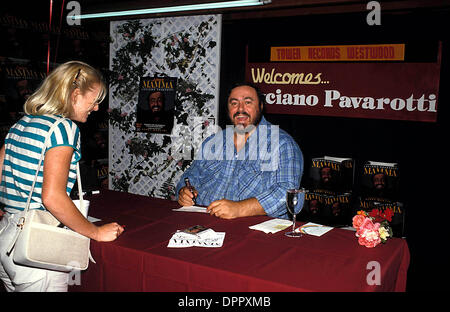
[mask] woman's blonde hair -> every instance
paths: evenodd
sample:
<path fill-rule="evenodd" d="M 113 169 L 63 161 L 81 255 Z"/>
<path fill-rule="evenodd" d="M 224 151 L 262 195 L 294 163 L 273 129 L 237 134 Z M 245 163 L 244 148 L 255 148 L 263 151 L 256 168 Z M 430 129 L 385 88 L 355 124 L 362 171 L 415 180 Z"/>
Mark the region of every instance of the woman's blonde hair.
<path fill-rule="evenodd" d="M 65 117 L 70 117 L 73 112 L 72 98 L 71 96 L 74 90 L 78 88 L 83 95 L 97 84 L 100 86 L 100 91 L 96 102 L 99 103 L 105 98 L 107 91 L 106 86 L 103 80 L 101 73 L 86 63 L 78 61 L 69 61 L 55 68 L 46 78 L 39 87 L 27 100 L 24 105 L 24 113 L 32 115 L 42 115 L 46 114 L 57 115 L 61 115 Z"/>

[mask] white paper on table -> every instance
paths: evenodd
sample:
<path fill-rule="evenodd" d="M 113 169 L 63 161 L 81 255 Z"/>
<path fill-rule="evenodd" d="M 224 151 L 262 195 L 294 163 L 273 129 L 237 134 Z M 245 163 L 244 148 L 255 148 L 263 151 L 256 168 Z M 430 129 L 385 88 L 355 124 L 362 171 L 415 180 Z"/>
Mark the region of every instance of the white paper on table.
<path fill-rule="evenodd" d="M 299 232 L 306 234 L 320 237 L 321 236 L 329 231 L 333 229 L 333 227 L 323 225 L 311 222 L 308 222 L 294 231 Z"/>
<path fill-rule="evenodd" d="M 171 209 L 174 211 L 191 212 L 196 212 L 207 213 L 206 208 L 207 207 L 191 206 L 185 206 L 175 209 Z"/>
<path fill-rule="evenodd" d="M 277 232 L 285 229 L 292 225 L 292 221 L 283 219 L 279 219 L 275 218 L 249 227 L 251 229 L 262 231 L 266 233 L 275 233 Z"/>
<path fill-rule="evenodd" d="M 191 247 L 195 246 L 200 247 L 204 247 L 215 248 L 222 247 L 225 235 L 225 232 L 216 232 L 212 229 L 208 229 L 198 234 L 191 234 L 180 231 L 175 232 L 170 240 L 167 247 L 176 248 Z"/>

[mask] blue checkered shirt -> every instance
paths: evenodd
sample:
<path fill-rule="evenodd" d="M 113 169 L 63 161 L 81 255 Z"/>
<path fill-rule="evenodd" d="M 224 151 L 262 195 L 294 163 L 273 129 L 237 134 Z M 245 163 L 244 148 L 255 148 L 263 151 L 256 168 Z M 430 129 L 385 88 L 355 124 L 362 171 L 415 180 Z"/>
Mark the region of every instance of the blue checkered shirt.
<path fill-rule="evenodd" d="M 196 201 L 197 205 L 207 206 L 214 200 L 224 199 L 239 201 L 250 198 L 256 198 L 268 216 L 288 219 L 286 204 L 286 189 L 299 188 L 303 170 L 303 155 L 298 145 L 290 135 L 278 127 L 271 124 L 263 117 L 256 130 L 248 139 L 243 148 L 237 153 L 233 139 L 233 128 L 229 127 L 207 138 L 203 143 L 190 167 L 185 171 L 177 185 L 177 193 L 185 185 L 184 178 L 188 177 L 191 183 L 199 193 Z"/>

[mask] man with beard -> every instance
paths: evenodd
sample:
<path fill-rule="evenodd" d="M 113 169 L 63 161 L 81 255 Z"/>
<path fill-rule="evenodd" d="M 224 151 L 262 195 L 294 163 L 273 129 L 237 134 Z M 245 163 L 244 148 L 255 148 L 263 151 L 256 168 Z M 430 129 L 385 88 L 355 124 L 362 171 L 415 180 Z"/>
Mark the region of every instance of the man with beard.
<path fill-rule="evenodd" d="M 159 91 L 154 91 L 149 94 L 148 99 L 148 110 L 142 110 L 138 112 L 137 122 L 142 123 L 148 128 L 152 129 L 155 132 L 170 133 L 173 125 L 173 115 L 169 112 L 165 110 L 165 96 L 163 92 Z"/>
<path fill-rule="evenodd" d="M 303 158 L 302 153 L 296 142 L 289 134 L 268 122 L 262 114 L 264 98 L 257 88 L 244 82 L 231 89 L 227 99 L 228 116 L 233 126 L 219 132 L 207 138 L 202 144 L 201 148 L 190 167 L 184 172 L 176 188 L 179 205 L 188 206 L 195 204 L 206 206 L 209 213 L 220 218 L 228 219 L 256 215 L 266 215 L 278 218 L 288 218 L 285 200 L 286 196 L 286 190 L 299 187 L 303 169 Z M 191 185 L 185 186 L 185 178 L 189 179 Z"/>
<path fill-rule="evenodd" d="M 151 123 L 161 123 L 161 120 L 163 116 L 165 99 L 164 98 L 164 94 L 161 92 L 157 91 L 150 94 L 148 100 L 149 105 L 151 113 Z"/>

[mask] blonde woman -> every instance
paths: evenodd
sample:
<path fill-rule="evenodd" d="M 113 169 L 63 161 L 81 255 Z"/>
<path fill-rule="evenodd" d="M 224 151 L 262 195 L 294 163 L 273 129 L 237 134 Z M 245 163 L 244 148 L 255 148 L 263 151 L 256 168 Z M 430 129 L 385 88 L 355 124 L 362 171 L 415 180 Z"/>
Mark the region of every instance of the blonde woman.
<path fill-rule="evenodd" d="M 113 223 L 97 226 L 88 221 L 75 206 L 69 196 L 71 190 L 76 180 L 76 164 L 81 158 L 79 129 L 74 121 L 86 122 L 90 112 L 98 110 L 98 106 L 106 94 L 106 87 L 99 72 L 84 62 L 72 61 L 59 66 L 51 72 L 36 91 L 28 99 L 24 105 L 25 115 L 10 130 L 0 151 L 0 200 L 5 206 L 5 213 L 0 222 L 0 277 L 8 291 L 67 291 L 68 281 L 68 273 L 64 273 L 18 265 L 13 262 L 13 253 L 6 255 L 6 249 L 13 237 L 19 214 L 25 207 L 42 149 L 47 148 L 31 201 L 30 209 L 46 209 L 62 223 L 73 230 L 96 241 L 114 241 L 124 230 L 118 223 Z M 53 123 L 62 117 L 64 120 L 55 128 L 48 146 L 43 146 L 46 135 Z"/>

